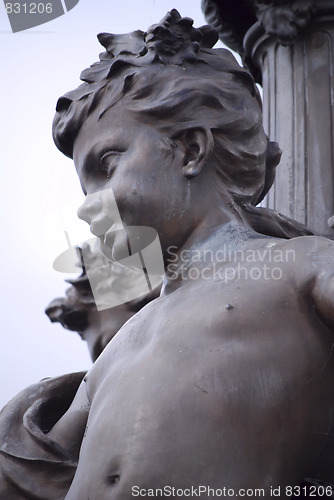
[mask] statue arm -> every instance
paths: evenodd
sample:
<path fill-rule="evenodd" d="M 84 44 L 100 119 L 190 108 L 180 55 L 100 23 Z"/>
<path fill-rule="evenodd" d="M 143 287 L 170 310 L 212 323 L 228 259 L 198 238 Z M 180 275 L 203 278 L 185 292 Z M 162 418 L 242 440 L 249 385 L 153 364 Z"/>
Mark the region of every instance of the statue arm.
<path fill-rule="evenodd" d="M 85 430 L 89 413 L 90 403 L 87 396 L 85 379 L 83 380 L 80 385 L 71 405 L 67 411 L 56 423 L 48 433 L 48 437 L 54 442 L 62 447 L 67 449 L 71 454 L 78 456 Z"/>
<path fill-rule="evenodd" d="M 324 242 L 319 250 L 315 255 L 314 274 L 314 283 L 312 291 L 312 296 L 316 310 L 324 323 L 329 326 L 334 330 L 334 243 L 329 240 L 323 240 Z"/>
<path fill-rule="evenodd" d="M 85 395 L 81 382 L 86 373 L 81 372 L 45 379 L 23 390 L 6 405 L 0 412 L 0 498 L 8 500 L 24 499 L 56 499 L 65 497 L 73 479 L 76 469 L 81 441 L 84 430 L 87 410 L 77 409 L 77 420 L 74 419 L 74 408 L 78 407 L 79 399 L 84 405 Z M 65 425 L 65 417 L 69 424 L 68 415 L 72 415 L 73 433 L 70 440 L 66 442 Z M 71 434 L 70 429 L 66 429 L 69 437 Z"/>
<path fill-rule="evenodd" d="M 325 271 L 316 277 L 315 285 L 313 291 L 313 297 L 315 304 L 317 310 L 323 321 L 334 328 L 334 270 L 330 273 Z"/>

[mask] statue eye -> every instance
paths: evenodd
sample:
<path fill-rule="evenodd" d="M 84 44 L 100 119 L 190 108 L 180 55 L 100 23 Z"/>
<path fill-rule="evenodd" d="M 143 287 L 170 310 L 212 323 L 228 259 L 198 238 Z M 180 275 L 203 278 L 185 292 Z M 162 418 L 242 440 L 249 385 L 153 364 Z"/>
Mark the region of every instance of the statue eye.
<path fill-rule="evenodd" d="M 110 179 L 117 166 L 118 162 L 118 158 L 121 153 L 122 152 L 116 151 L 109 151 L 105 153 L 104 153 L 102 157 L 100 159 L 100 168 L 105 175 L 107 179 Z"/>

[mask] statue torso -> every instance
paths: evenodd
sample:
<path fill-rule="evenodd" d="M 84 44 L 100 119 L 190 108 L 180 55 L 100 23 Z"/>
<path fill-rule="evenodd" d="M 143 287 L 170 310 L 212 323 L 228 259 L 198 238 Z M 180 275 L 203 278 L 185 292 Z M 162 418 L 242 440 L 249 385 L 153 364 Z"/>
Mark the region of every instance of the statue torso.
<path fill-rule="evenodd" d="M 272 262 L 268 254 L 263 263 L 242 262 L 242 267 L 249 272 L 240 273 L 239 279 L 221 279 L 222 274 L 211 275 L 211 279 L 188 280 L 186 284 L 148 305 L 121 329 L 86 376 L 87 392 L 91 405 L 86 435 L 83 441 L 77 473 L 67 498 L 88 499 L 94 493 L 94 498 L 132 499 L 132 487 L 151 489 L 168 486 L 185 489 L 195 485 L 205 485 L 215 488 L 268 488 L 283 484 L 292 485 L 302 481 L 312 462 L 319 452 L 333 424 L 333 403 L 330 396 L 334 381 L 334 369 L 331 357 L 333 340 L 330 330 L 320 321 L 308 297 L 308 285 L 300 280 L 298 262 Z M 282 268 L 282 279 L 256 279 L 255 270 L 250 280 L 250 268 L 263 270 L 264 263 L 269 269 Z"/>

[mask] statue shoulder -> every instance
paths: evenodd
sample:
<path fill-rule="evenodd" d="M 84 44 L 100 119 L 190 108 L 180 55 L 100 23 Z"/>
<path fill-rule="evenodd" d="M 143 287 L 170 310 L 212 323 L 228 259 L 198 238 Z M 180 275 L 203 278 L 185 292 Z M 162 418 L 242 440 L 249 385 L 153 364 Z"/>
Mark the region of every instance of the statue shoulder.
<path fill-rule="evenodd" d="M 321 266 L 334 265 L 334 241 L 325 237 L 311 235 L 313 236 L 302 236 L 286 240 L 281 240 L 277 247 L 285 251 L 294 252 L 294 261 L 300 265 L 311 266 L 309 271 L 316 270 L 318 271 Z"/>
<path fill-rule="evenodd" d="M 328 238 L 315 236 L 306 236 L 291 240 L 291 246 L 296 250 L 295 275 L 301 291 L 304 295 L 305 299 L 309 301 L 310 306 L 323 322 L 334 331 L 334 241 Z"/>

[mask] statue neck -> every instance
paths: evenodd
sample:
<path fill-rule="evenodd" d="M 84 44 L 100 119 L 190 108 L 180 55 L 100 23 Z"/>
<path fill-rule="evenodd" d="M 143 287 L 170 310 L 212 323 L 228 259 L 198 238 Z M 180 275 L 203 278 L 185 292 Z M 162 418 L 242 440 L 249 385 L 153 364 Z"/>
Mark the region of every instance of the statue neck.
<path fill-rule="evenodd" d="M 204 269 L 212 267 L 214 262 L 222 262 L 218 257 L 218 253 L 225 252 L 226 256 L 226 261 L 228 261 L 228 255 L 243 247 L 249 239 L 257 237 L 257 233 L 248 226 L 239 221 L 231 220 L 223 224 L 216 227 L 205 225 L 205 228 L 198 228 L 194 231 L 183 245 L 178 249 L 174 246 L 169 247 L 165 256 L 166 269 L 162 292 L 162 294 L 168 294 L 196 277 L 200 278 Z"/>

